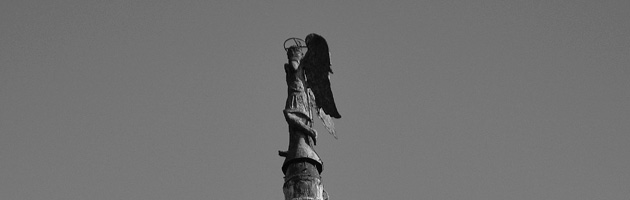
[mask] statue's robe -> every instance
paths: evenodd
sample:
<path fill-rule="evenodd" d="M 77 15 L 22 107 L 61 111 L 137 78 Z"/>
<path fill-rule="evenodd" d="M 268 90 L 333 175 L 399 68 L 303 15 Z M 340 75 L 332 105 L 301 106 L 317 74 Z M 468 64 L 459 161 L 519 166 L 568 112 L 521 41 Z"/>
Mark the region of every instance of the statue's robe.
<path fill-rule="evenodd" d="M 312 95 L 307 88 L 304 74 L 301 67 L 295 69 L 289 64 L 285 64 L 286 80 L 288 88 L 288 95 L 284 111 L 285 118 L 289 125 L 289 147 L 285 156 L 286 158 L 282 167 L 283 172 L 286 174 L 288 165 L 295 162 L 301 162 L 305 161 L 311 163 L 317 167 L 320 174 L 322 170 L 322 161 L 314 150 L 315 140 L 311 134 L 306 133 L 305 129 L 312 129 L 312 115 L 310 111 L 312 98 Z"/>

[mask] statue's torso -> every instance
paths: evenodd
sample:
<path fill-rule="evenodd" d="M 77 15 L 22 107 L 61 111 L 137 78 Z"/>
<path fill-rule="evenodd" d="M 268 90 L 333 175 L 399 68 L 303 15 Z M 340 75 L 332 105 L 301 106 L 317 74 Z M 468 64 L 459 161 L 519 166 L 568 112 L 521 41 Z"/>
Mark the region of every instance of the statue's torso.
<path fill-rule="evenodd" d="M 285 65 L 286 77 L 288 88 L 288 95 L 285 107 L 286 110 L 290 110 L 293 112 L 298 112 L 304 115 L 310 119 L 312 118 L 309 109 L 309 96 L 307 91 L 306 84 L 303 71 L 300 66 L 296 71 L 290 66 Z"/>

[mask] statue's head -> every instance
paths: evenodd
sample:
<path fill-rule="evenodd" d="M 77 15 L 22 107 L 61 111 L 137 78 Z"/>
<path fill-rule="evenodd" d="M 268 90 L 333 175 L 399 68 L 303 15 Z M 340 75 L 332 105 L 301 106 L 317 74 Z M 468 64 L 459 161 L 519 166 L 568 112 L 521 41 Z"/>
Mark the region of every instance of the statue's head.
<path fill-rule="evenodd" d="M 287 49 L 287 56 L 289 60 L 301 61 L 300 60 L 302 59 L 303 55 L 303 54 L 300 47 L 296 46 L 292 46 Z"/>

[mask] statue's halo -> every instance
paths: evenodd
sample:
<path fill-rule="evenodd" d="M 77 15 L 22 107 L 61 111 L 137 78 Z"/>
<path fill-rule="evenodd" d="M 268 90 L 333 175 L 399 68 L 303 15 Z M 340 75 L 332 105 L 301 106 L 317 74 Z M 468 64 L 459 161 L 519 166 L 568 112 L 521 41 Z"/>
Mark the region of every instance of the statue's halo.
<path fill-rule="evenodd" d="M 284 47 L 285 51 L 288 51 L 289 48 L 295 46 L 301 48 L 304 53 L 307 48 L 306 43 L 303 39 L 299 38 L 291 37 L 293 38 L 289 38 L 284 41 Z"/>

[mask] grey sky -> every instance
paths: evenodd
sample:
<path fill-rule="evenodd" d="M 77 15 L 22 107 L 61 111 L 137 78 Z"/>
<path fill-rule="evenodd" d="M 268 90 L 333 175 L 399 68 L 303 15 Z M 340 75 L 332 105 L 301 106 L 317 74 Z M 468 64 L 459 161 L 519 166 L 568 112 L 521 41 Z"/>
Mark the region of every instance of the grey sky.
<path fill-rule="evenodd" d="M 282 115 L 286 93 L 282 64 L 287 61 L 282 46 L 284 39 L 318 32 L 328 40 L 332 55 L 332 87 L 342 119 L 336 121 L 339 141 L 326 134 L 321 125 L 316 125 L 321 135 L 316 149 L 324 161 L 323 182 L 332 199 L 548 199 L 552 200 L 628 199 L 630 195 L 630 19 L 630 1 L 412 1 L 392 3 L 383 1 L 327 2 L 279 1 L 275 2 L 147 1 L 3 1 L 0 5 L 0 199 L 283 199 L 281 162 L 276 150 L 285 150 L 288 143 L 287 126 Z"/>

